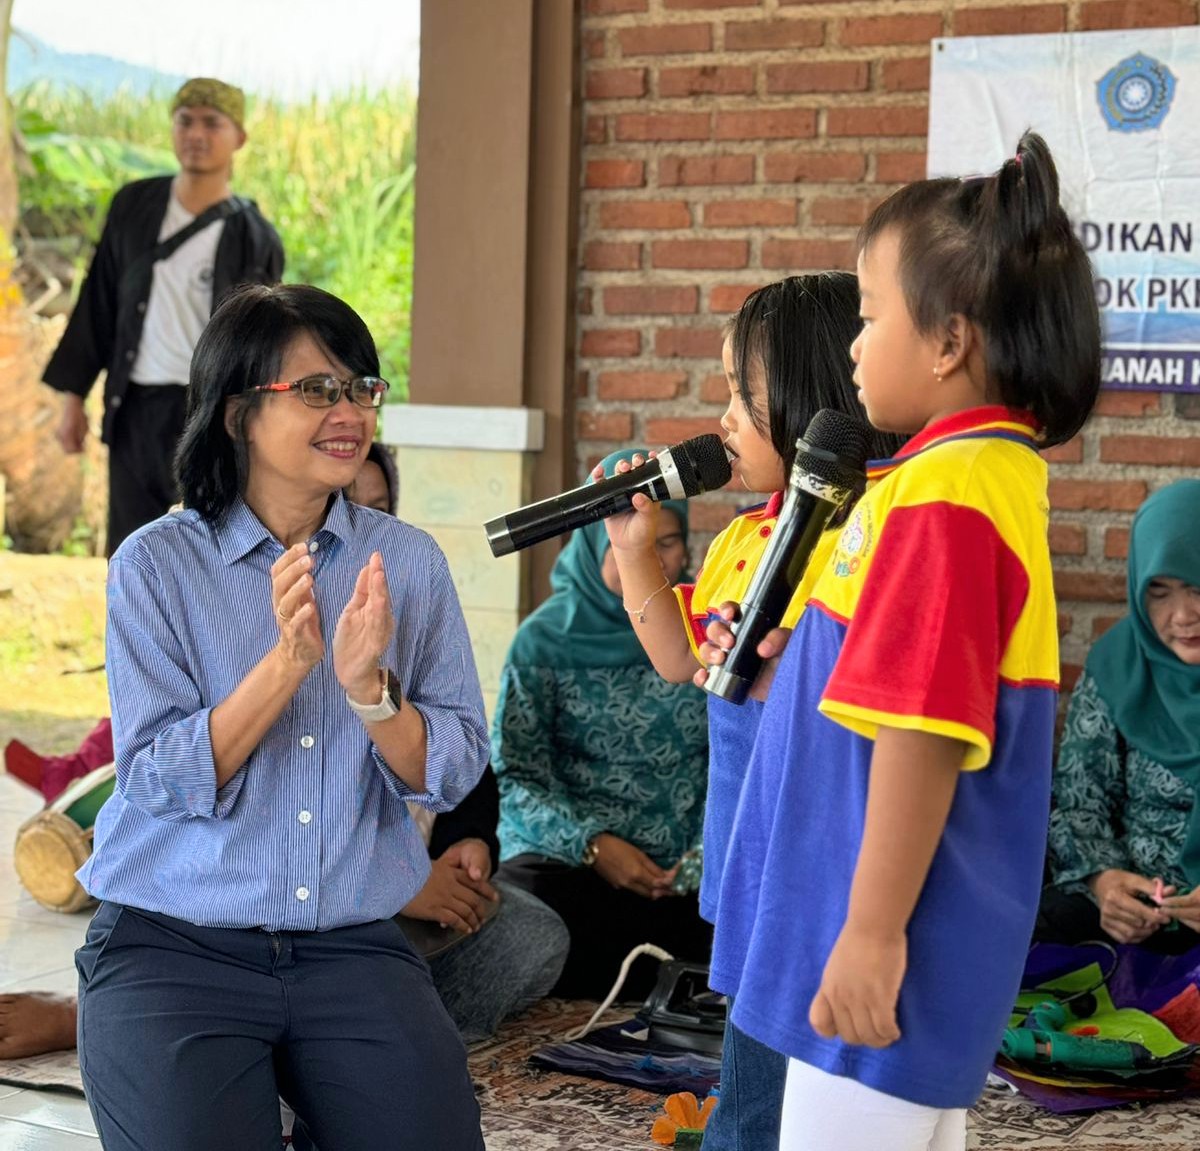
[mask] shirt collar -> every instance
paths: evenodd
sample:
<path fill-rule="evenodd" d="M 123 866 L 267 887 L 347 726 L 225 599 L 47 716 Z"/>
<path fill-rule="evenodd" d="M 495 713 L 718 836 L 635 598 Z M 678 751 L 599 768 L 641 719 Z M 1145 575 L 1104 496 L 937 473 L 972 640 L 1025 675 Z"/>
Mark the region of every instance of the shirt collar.
<path fill-rule="evenodd" d="M 877 479 L 907 460 L 933 447 L 951 440 L 970 438 L 1003 438 L 1024 444 L 1037 451 L 1041 425 L 1029 410 L 1006 407 L 1002 405 L 987 405 L 957 412 L 932 422 L 905 443 L 895 457 L 883 460 L 868 461 L 866 468 L 868 479 Z"/>
<path fill-rule="evenodd" d="M 274 540 L 274 536 L 262 523 L 240 495 L 216 528 L 217 543 L 223 560 L 227 566 L 238 562 L 266 541 Z M 324 542 L 334 538 L 345 543 L 352 535 L 354 528 L 354 508 L 339 489 L 335 494 L 323 524 L 313 535 L 314 539 Z"/>

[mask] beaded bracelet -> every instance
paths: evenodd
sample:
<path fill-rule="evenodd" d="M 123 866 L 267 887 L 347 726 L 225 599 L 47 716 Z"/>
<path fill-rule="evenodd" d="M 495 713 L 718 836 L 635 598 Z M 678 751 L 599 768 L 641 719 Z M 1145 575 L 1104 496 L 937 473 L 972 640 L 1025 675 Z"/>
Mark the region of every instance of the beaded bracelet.
<path fill-rule="evenodd" d="M 646 621 L 646 609 L 651 601 L 664 590 L 670 587 L 670 580 L 664 580 L 664 583 L 649 595 L 648 595 L 639 609 L 628 609 L 626 606 L 624 609 L 631 618 L 636 617 L 638 623 L 643 625 Z"/>

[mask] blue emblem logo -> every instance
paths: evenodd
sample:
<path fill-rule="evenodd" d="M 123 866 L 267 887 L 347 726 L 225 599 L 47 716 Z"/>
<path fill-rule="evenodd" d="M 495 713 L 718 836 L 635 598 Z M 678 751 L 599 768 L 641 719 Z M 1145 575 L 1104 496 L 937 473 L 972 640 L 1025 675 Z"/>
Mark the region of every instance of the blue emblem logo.
<path fill-rule="evenodd" d="M 1097 97 L 1101 111 L 1110 129 L 1126 132 L 1140 131 L 1159 127 L 1170 109 L 1175 92 L 1176 78 L 1166 66 L 1151 57 L 1138 53 L 1118 63 L 1097 82 Z"/>

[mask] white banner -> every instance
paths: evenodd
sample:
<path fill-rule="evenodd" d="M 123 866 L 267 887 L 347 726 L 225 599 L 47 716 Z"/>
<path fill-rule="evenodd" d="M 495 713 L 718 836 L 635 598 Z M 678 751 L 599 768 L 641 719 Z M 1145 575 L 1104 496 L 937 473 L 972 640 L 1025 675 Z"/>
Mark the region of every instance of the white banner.
<path fill-rule="evenodd" d="M 1200 27 L 1051 35 L 940 39 L 933 43 L 928 158 L 929 176 L 991 173 L 1013 152 L 1022 132 L 1030 127 L 1046 138 L 1058 166 L 1065 206 L 1092 260 L 1105 332 L 1104 383 L 1106 387 L 1200 392 Z"/>

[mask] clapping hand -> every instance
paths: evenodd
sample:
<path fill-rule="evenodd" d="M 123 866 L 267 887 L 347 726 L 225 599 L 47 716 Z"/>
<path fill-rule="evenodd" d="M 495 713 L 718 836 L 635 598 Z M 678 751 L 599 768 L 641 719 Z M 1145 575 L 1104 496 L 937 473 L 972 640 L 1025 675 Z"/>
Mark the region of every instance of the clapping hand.
<path fill-rule="evenodd" d="M 377 702 L 379 693 L 379 670 L 381 659 L 394 635 L 396 626 L 380 553 L 374 552 L 357 577 L 354 590 L 336 625 L 333 640 L 333 659 L 335 676 L 349 696 L 359 702 Z"/>

